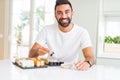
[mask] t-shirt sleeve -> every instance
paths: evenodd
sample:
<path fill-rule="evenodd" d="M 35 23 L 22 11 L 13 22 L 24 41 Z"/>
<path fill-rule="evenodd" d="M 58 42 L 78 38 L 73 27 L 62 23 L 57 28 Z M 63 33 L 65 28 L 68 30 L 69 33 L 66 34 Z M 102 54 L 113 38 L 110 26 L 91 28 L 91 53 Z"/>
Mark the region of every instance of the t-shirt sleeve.
<path fill-rule="evenodd" d="M 43 28 L 38 34 L 36 38 L 36 42 L 42 45 L 45 45 L 46 43 L 46 30 Z"/>
<path fill-rule="evenodd" d="M 83 49 L 87 47 L 91 47 L 92 46 L 90 36 L 87 30 L 85 30 L 82 32 L 81 39 L 81 49 Z"/>

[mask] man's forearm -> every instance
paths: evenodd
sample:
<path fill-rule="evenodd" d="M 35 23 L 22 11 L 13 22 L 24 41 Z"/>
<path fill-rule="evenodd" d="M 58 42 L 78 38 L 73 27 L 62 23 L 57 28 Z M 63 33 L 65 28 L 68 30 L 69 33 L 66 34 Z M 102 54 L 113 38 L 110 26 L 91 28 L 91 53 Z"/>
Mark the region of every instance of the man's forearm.
<path fill-rule="evenodd" d="M 85 61 L 90 61 L 92 64 L 93 66 L 94 62 L 94 57 L 92 49 L 92 47 L 86 47 L 88 48 L 84 48 L 83 51 L 85 59 Z"/>

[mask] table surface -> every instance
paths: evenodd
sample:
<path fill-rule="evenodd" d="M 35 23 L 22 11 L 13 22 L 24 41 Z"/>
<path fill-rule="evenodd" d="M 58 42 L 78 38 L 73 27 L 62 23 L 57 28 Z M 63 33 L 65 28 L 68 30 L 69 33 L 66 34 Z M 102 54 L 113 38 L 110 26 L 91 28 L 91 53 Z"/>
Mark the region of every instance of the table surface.
<path fill-rule="evenodd" d="M 13 63 L 9 60 L 0 60 L 0 80 L 120 80 L 120 68 L 116 67 L 105 66 L 101 65 L 96 65 L 92 66 L 89 70 L 85 71 L 81 71 L 73 69 L 66 69 L 59 67 L 49 67 L 45 68 L 29 69 L 22 69 L 12 64 Z"/>

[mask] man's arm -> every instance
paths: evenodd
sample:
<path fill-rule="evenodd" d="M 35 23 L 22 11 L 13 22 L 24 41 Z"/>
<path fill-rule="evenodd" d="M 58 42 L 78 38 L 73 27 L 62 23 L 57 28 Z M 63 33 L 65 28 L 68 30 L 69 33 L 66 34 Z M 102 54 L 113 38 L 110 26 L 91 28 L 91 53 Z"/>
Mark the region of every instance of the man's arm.
<path fill-rule="evenodd" d="M 50 50 L 49 49 L 42 46 L 36 42 L 35 42 L 31 49 L 30 48 L 29 57 L 33 58 L 31 57 L 36 57 L 40 55 L 43 55 L 49 52 Z"/>
<path fill-rule="evenodd" d="M 94 62 L 94 57 L 92 49 L 92 47 L 88 47 L 83 49 L 83 54 L 85 58 L 85 61 L 90 61 L 93 66 Z"/>
<path fill-rule="evenodd" d="M 92 49 L 92 47 L 86 47 L 88 48 L 84 48 L 83 51 L 82 49 L 85 60 L 84 61 L 80 61 L 76 63 L 75 64 L 77 69 L 82 70 L 86 70 L 94 64 L 94 57 Z"/>

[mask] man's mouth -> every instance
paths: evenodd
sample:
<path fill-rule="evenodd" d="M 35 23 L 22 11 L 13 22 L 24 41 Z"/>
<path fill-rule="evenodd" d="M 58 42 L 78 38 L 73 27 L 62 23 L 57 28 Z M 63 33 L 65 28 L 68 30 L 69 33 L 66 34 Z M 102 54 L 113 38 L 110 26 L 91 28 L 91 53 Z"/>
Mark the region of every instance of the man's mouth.
<path fill-rule="evenodd" d="M 66 27 L 70 24 L 71 20 L 68 18 L 62 18 L 58 20 L 58 22 L 61 26 Z"/>
<path fill-rule="evenodd" d="M 61 19 L 61 22 L 64 23 L 68 23 L 68 19 Z"/>

